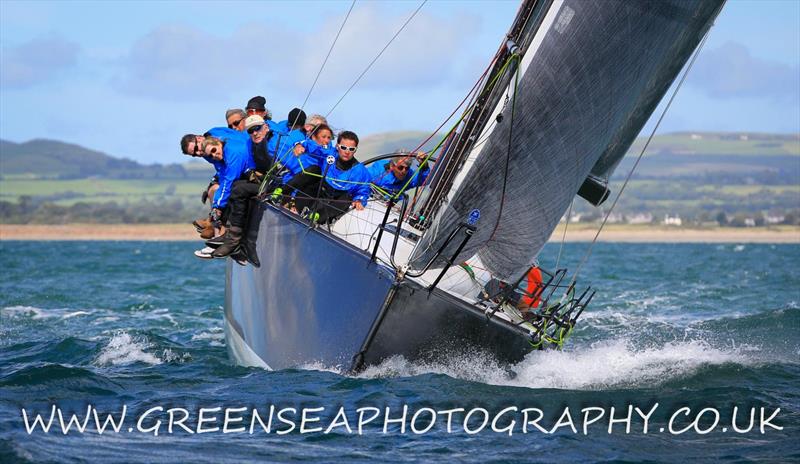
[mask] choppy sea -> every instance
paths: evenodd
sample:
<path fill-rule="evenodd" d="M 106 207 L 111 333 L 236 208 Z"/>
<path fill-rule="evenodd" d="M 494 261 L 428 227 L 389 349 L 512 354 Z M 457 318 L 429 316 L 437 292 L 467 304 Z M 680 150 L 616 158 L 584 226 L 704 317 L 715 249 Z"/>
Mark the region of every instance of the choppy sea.
<path fill-rule="evenodd" d="M 800 245 L 739 244 L 598 244 L 580 279 L 599 291 L 563 350 L 532 353 L 516 366 L 502 366 L 479 354 L 430 365 L 394 358 L 354 376 L 320 364 L 273 372 L 236 366 L 228 358 L 223 330 L 224 262 L 204 262 L 193 257 L 194 243 L 96 242 L 0 242 L 0 462 L 264 462 L 287 461 L 334 462 L 701 462 L 800 461 Z M 92 411 L 121 419 L 123 407 L 127 414 L 119 432 L 98 433 Z M 588 244 L 568 243 L 561 263 L 574 268 Z M 266 425 L 271 407 L 283 413 L 284 422 L 274 417 L 270 431 L 258 424 L 250 434 L 254 409 Z M 553 264 L 559 245 L 549 244 L 542 255 L 542 265 Z M 651 413 L 646 434 L 642 417 L 633 409 L 627 431 L 628 406 Z M 345 417 L 328 432 L 307 430 L 332 425 L 340 407 Z M 357 429 L 358 421 L 377 409 L 381 416 Z M 229 423 L 229 434 L 222 431 L 225 411 L 242 421 Z M 72 414 L 76 420 L 65 434 L 58 413 L 67 425 Z M 303 410 L 316 420 L 300 425 Z M 186 414 L 183 426 L 166 427 Z M 44 421 L 28 431 L 37 413 Z M 76 431 L 89 411 L 85 432 Z M 449 431 L 445 411 L 452 410 Z M 43 428 L 56 410 L 47 433 Z"/>

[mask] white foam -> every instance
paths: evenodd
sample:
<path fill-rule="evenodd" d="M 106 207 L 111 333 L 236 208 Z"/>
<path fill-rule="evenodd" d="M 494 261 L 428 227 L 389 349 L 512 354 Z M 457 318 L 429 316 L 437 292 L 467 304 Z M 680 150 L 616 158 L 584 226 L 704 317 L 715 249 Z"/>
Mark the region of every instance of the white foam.
<path fill-rule="evenodd" d="M 222 328 L 213 327 L 210 331 L 206 332 L 201 332 L 192 336 L 190 340 L 197 341 L 209 341 L 209 346 L 224 346 L 225 335 Z"/>
<path fill-rule="evenodd" d="M 176 327 L 179 325 L 175 318 L 170 314 L 169 309 L 165 308 L 158 308 L 153 310 L 145 316 L 146 319 L 157 320 L 161 319 L 166 320 L 171 324 Z"/>
<path fill-rule="evenodd" d="M 125 365 L 137 362 L 141 362 L 152 365 L 162 364 L 162 360 L 156 356 L 144 350 L 150 348 L 150 343 L 143 337 L 133 337 L 125 331 L 121 331 L 114 334 L 105 347 L 101 351 L 96 360 L 96 364 L 101 365 Z"/>
<path fill-rule="evenodd" d="M 711 347 L 707 343 L 698 341 L 668 343 L 660 347 L 634 350 L 622 342 L 604 342 L 599 346 L 577 351 L 544 351 L 531 353 L 523 361 L 513 368 L 517 376 L 511 381 L 511 385 L 537 388 L 580 389 L 602 389 L 612 387 L 627 387 L 658 384 L 689 375 L 704 366 L 728 363 L 749 363 L 748 359 L 736 350 L 722 350 Z"/>
<path fill-rule="evenodd" d="M 92 314 L 86 311 L 82 311 L 78 310 L 80 311 L 70 312 L 72 313 L 67 313 L 61 316 L 62 319 L 67 319 L 72 318 L 77 316 L 88 315 Z"/>
<path fill-rule="evenodd" d="M 0 314 L 11 317 L 30 317 L 31 319 L 38 320 L 56 316 L 52 312 L 52 310 L 45 310 L 45 309 L 28 306 L 13 306 L 0 309 Z"/>
<path fill-rule="evenodd" d="M 312 370 L 326 372 L 335 373 L 341 375 L 347 375 L 346 370 L 341 366 L 330 366 L 326 365 L 319 361 L 313 361 L 305 363 L 299 366 L 300 369 L 307 370 Z"/>
<path fill-rule="evenodd" d="M 490 384 L 519 387 L 588 390 L 653 385 L 689 375 L 704 366 L 728 363 L 751 363 L 740 351 L 715 349 L 704 342 L 671 342 L 657 348 L 634 350 L 621 342 L 611 343 L 574 351 L 550 351 L 532 352 L 519 364 L 509 367 L 504 367 L 484 356 L 451 359 L 443 363 L 412 363 L 401 357 L 393 357 L 376 366 L 367 368 L 359 377 L 372 378 L 406 376 L 434 373 Z"/>

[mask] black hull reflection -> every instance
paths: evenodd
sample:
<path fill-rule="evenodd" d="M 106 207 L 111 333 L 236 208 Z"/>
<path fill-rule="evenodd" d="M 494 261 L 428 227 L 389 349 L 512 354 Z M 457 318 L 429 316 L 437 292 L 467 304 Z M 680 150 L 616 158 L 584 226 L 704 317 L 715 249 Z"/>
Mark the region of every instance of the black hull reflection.
<path fill-rule="evenodd" d="M 321 366 L 352 370 L 376 363 L 398 354 L 409 360 L 433 360 L 454 355 L 474 354 L 479 351 L 492 354 L 501 362 L 518 362 L 531 349 L 526 331 L 497 318 L 489 318 L 479 309 L 437 289 L 430 293 L 415 282 L 407 279 L 396 283 L 394 269 L 369 261 L 369 254 L 324 231 L 310 229 L 307 224 L 269 205 L 260 205 L 253 208 L 250 235 L 261 266 L 240 266 L 229 260 L 227 268 L 225 313 L 227 346 L 231 355 L 237 363 L 276 369 L 307 366 Z"/>

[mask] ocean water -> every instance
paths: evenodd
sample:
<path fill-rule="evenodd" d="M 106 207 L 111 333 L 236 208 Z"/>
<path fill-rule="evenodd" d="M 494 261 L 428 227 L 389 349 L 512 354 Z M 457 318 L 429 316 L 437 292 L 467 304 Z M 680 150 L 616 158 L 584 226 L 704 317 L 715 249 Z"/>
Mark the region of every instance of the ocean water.
<path fill-rule="evenodd" d="M 193 258 L 194 243 L 95 242 L 5 242 L 0 242 L 3 277 L 0 281 L 0 462 L 369 462 L 391 460 L 397 462 L 457 461 L 462 462 L 613 462 L 800 461 L 800 245 L 734 244 L 598 244 L 580 279 L 599 291 L 562 352 L 535 352 L 513 367 L 500 365 L 483 355 L 453 359 L 434 365 L 394 358 L 354 376 L 320 364 L 274 372 L 236 366 L 228 358 L 222 326 L 224 263 Z M 30 421 L 38 413 L 48 422 L 54 405 L 68 424 L 71 413 L 82 422 L 89 410 L 119 418 L 124 407 L 127 413 L 119 432 L 97 433 L 93 417 L 82 434 L 73 426 L 65 435 L 57 414 L 47 432 L 36 426 L 29 434 L 22 409 Z M 301 434 L 300 413 L 304 410 L 321 419 L 305 426 L 331 426 L 340 407 L 349 426 Z M 237 407 L 246 431 L 196 433 L 224 425 L 220 416 Z M 270 406 L 283 411 L 287 422 L 275 419 L 268 434 L 260 425 L 249 433 L 254 408 L 266 424 Z M 634 411 L 628 432 L 624 422 L 608 423 L 609 416 L 624 420 L 629 406 L 648 412 L 657 403 L 645 434 L 643 419 Z M 566 244 L 562 263 L 574 268 L 588 245 Z M 367 408 L 379 408 L 380 416 L 357 433 L 357 421 Z M 543 266 L 553 262 L 559 246 L 550 244 L 542 255 Z M 173 420 L 186 412 L 188 420 L 168 431 L 171 410 Z M 403 406 L 409 407 L 406 421 L 385 422 L 386 407 L 390 418 L 402 418 Z M 214 419 L 197 429 L 202 407 Z M 444 410 L 460 409 L 452 414 L 452 429 L 448 430 Z M 540 429 L 527 422 L 541 410 Z M 438 415 L 430 430 L 422 432 L 434 414 Z M 736 406 L 738 430 L 730 423 Z M 754 428 L 746 430 L 752 410 Z M 587 424 L 601 410 L 605 416 Z M 489 424 L 480 430 L 484 412 Z"/>

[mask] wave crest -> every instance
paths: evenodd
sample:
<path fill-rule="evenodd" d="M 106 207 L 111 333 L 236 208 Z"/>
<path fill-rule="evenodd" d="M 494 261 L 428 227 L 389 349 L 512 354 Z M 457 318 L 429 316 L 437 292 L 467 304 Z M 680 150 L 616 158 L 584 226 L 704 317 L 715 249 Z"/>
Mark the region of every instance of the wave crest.
<path fill-rule="evenodd" d="M 99 354 L 95 362 L 98 365 L 126 365 L 138 362 L 141 362 L 152 365 L 157 365 L 163 363 L 162 359 L 151 353 L 144 351 L 152 347 L 150 343 L 145 337 L 135 337 L 124 331 L 116 332 Z"/>
<path fill-rule="evenodd" d="M 453 358 L 438 362 L 411 362 L 400 356 L 391 357 L 378 365 L 367 368 L 359 377 L 372 378 L 410 376 L 426 374 L 442 374 L 461 379 L 502 386 L 580 390 L 590 390 L 650 386 L 688 376 L 709 365 L 719 365 L 727 363 L 750 364 L 753 360 L 745 356 L 741 350 L 722 350 L 709 346 L 706 342 L 691 341 L 668 343 L 660 347 L 636 350 L 622 342 L 607 343 L 578 351 L 544 351 L 532 352 L 521 362 L 512 366 L 503 366 L 486 355 Z"/>

